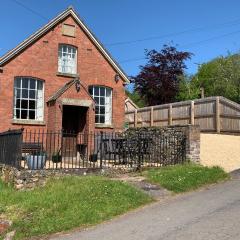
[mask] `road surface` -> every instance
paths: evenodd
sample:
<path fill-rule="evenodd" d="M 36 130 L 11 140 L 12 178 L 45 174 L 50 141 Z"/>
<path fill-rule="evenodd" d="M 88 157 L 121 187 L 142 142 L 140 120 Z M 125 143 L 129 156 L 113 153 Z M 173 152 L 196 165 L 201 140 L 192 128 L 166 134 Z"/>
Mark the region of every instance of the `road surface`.
<path fill-rule="evenodd" d="M 240 240 L 240 179 L 233 179 L 233 180 L 215 185 L 203 190 L 182 195 L 156 203 L 138 210 L 134 211 L 110 221 L 89 229 L 50 238 L 52 240 L 207 240 Z"/>

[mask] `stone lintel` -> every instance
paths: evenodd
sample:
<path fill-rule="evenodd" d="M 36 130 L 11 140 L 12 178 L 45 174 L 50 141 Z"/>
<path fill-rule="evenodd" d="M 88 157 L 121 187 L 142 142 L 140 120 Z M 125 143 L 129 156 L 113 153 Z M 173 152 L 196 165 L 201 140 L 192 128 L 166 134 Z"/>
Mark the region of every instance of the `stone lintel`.
<path fill-rule="evenodd" d="M 74 99 L 68 98 L 64 98 L 61 100 L 61 104 L 64 105 L 79 106 L 86 107 L 90 107 L 93 103 L 93 101 L 91 100 Z"/>

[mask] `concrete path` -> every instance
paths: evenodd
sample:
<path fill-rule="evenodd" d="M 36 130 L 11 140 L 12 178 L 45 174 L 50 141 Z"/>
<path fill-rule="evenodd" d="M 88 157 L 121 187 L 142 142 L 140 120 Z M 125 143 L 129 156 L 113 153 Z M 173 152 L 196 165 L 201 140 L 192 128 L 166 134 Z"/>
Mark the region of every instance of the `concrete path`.
<path fill-rule="evenodd" d="M 206 240 L 204 239 L 213 240 L 240 240 L 240 179 L 237 178 L 227 182 L 212 186 L 207 189 L 187 194 L 177 196 L 162 202 L 158 202 L 110 221 L 89 229 L 60 236 L 51 237 L 51 240 Z"/>

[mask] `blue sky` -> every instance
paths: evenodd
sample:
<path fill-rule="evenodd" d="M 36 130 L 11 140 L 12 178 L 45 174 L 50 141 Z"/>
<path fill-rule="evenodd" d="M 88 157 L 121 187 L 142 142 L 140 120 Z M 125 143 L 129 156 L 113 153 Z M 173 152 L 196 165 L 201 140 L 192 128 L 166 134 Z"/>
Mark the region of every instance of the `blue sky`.
<path fill-rule="evenodd" d="M 191 51 L 194 55 L 191 60 L 186 63 L 188 67 L 187 72 L 191 74 L 197 71 L 198 64 L 208 61 L 220 55 L 226 55 L 229 50 L 232 53 L 240 51 L 240 0 L 197 0 L 199 1 L 188 0 L 89 0 L 1 0 L 1 13 L 0 18 L 1 22 L 0 39 L 0 56 L 15 46 L 50 20 L 70 5 L 74 7 L 81 17 L 119 63 L 128 75 L 134 75 L 138 73 L 140 65 L 145 63 L 144 56 L 144 49 L 155 49 L 160 50 L 163 44 L 170 43 L 177 44 L 179 50 Z M 29 9 L 23 7 L 16 3 L 16 1 L 21 3 Z M 133 42 L 134 40 L 149 39 L 144 41 Z M 181 31 L 186 33 L 179 34 Z M 115 44 L 120 42 L 123 44 Z"/>

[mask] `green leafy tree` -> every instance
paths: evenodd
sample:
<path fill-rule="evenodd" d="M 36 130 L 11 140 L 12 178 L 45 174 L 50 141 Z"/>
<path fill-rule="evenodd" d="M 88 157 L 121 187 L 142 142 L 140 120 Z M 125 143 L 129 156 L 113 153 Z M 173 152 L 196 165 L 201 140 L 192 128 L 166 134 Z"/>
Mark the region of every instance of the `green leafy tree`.
<path fill-rule="evenodd" d="M 238 54 L 230 55 L 230 54 L 226 57 L 219 57 L 207 63 L 201 65 L 199 69 L 197 74 L 192 78 L 191 84 L 197 89 L 204 88 L 205 96 L 223 96 L 232 100 L 240 103 L 240 55 Z"/>
<path fill-rule="evenodd" d="M 180 77 L 179 91 L 176 97 L 177 102 L 178 101 L 181 101 L 195 99 L 199 98 L 200 94 L 200 88 L 192 81 L 193 77 L 192 76 L 184 75 Z"/>
<path fill-rule="evenodd" d="M 138 107 L 142 108 L 142 107 L 146 106 L 145 102 L 140 96 L 136 90 L 135 90 L 132 92 L 131 92 L 127 90 L 126 89 L 126 94 Z"/>

